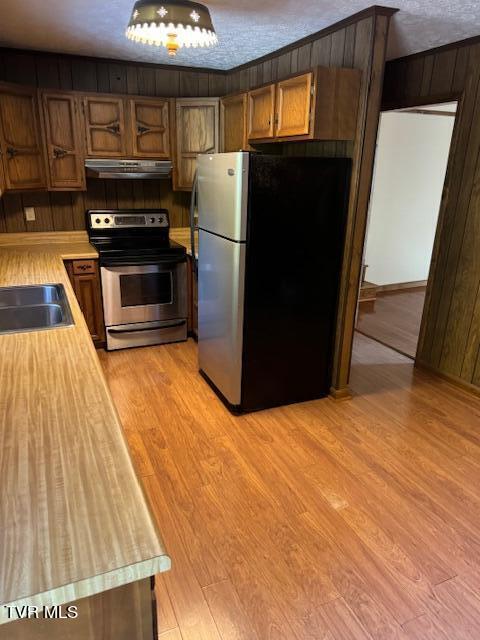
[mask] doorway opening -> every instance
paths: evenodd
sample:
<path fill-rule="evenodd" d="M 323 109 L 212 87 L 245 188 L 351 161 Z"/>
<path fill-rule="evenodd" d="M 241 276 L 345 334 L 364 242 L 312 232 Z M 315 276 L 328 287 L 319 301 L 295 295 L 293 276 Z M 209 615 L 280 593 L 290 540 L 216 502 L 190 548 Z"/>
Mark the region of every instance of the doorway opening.
<path fill-rule="evenodd" d="M 413 359 L 416 354 L 432 252 L 457 109 L 457 101 L 393 111 L 383 112 L 380 119 L 368 224 L 364 252 L 364 263 L 356 326 L 357 331 Z"/>

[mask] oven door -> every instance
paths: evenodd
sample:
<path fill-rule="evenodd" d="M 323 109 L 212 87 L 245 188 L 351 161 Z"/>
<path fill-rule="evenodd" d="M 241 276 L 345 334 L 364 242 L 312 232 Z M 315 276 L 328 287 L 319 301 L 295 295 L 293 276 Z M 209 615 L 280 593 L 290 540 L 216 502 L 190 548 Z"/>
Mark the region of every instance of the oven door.
<path fill-rule="evenodd" d="M 119 265 L 104 263 L 101 268 L 101 275 L 105 321 L 106 326 L 122 325 L 132 323 L 179 319 L 187 317 L 187 286 L 186 263 L 184 257 L 181 261 L 171 260 L 139 265 Z"/>

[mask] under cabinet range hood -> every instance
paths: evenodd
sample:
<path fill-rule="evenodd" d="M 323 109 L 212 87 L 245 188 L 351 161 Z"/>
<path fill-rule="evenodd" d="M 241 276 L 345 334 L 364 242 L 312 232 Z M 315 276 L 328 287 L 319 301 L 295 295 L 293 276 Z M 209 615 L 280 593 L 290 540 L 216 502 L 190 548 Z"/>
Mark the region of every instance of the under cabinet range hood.
<path fill-rule="evenodd" d="M 172 163 L 169 161 L 162 161 L 138 159 L 86 159 L 85 164 L 86 174 L 87 178 L 112 179 L 166 179 L 171 177 L 172 169 Z"/>

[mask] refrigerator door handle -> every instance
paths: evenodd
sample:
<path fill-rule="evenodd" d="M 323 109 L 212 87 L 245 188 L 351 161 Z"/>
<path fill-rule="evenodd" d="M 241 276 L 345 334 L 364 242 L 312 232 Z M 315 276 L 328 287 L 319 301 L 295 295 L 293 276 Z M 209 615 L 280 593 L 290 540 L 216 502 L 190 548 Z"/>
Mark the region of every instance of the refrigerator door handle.
<path fill-rule="evenodd" d="M 195 224 L 195 211 L 197 202 L 198 190 L 198 170 L 195 170 L 192 187 L 190 206 L 190 233 L 191 247 L 192 257 L 194 272 L 195 276 L 198 276 L 198 265 L 196 257 L 195 242 L 195 232 L 198 228 Z"/>

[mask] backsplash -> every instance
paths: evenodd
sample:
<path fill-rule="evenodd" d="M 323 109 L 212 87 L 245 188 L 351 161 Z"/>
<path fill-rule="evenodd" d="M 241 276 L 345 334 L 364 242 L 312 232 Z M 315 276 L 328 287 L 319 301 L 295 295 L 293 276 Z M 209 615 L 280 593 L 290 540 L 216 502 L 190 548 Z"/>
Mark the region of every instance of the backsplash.
<path fill-rule="evenodd" d="M 169 209 L 171 225 L 175 227 L 189 226 L 189 216 L 190 192 L 173 192 L 171 180 L 104 180 L 92 179 L 87 181 L 87 192 L 39 192 L 7 193 L 0 200 L 0 232 L 53 231 L 85 230 L 85 210 L 92 208 L 154 208 L 163 207 Z M 36 221 L 25 222 L 24 207 L 35 207 Z"/>

